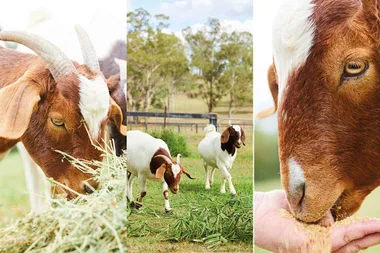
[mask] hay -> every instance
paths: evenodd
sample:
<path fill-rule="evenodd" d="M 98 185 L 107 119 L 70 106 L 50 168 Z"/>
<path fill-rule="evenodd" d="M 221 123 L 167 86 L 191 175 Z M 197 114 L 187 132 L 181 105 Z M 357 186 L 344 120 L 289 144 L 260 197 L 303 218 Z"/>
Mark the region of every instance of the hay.
<path fill-rule="evenodd" d="M 306 250 L 307 247 L 305 243 L 305 252 L 331 253 L 331 242 L 330 237 L 333 229 L 337 227 L 343 227 L 355 222 L 365 221 L 371 219 L 368 217 L 348 217 L 342 220 L 335 222 L 332 226 L 328 227 L 324 227 L 320 225 L 316 224 L 305 223 L 298 220 L 290 213 L 282 208 L 281 213 L 282 217 L 286 217 L 295 221 L 297 225 L 298 231 L 304 231 L 308 238 L 309 242 L 308 242 L 310 249 Z"/>
<path fill-rule="evenodd" d="M 104 162 L 91 162 L 102 167 L 95 171 L 88 166 L 90 162 L 79 160 L 62 153 L 66 158 L 79 169 L 87 172 L 91 171 L 95 177 L 101 182 L 99 189 L 91 195 L 81 195 L 73 201 L 68 201 L 63 197 L 52 199 L 53 207 L 42 214 L 38 214 L 30 213 L 6 227 L 0 228 L 0 252 L 97 252 L 126 252 L 126 208 L 125 195 L 126 159 L 117 157 L 113 152 L 105 154 Z"/>

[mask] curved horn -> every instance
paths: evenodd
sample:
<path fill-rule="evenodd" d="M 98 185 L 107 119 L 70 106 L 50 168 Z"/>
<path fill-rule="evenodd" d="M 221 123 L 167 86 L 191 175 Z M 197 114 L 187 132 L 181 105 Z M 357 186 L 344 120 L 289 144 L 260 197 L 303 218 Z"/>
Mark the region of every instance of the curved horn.
<path fill-rule="evenodd" d="M 179 163 L 180 165 L 180 160 L 181 154 L 178 154 L 177 157 L 176 161 L 178 165 Z"/>
<path fill-rule="evenodd" d="M 55 81 L 64 76 L 69 75 L 72 73 L 78 74 L 76 69 L 70 59 L 57 47 L 48 41 L 39 36 L 25 32 L 21 31 L 2 31 L 0 34 L 0 40 L 6 41 L 10 41 L 18 43 L 23 45 L 29 48 L 34 51 L 37 55 L 41 57 L 47 66 L 53 76 Z"/>
<path fill-rule="evenodd" d="M 80 45 L 81 46 L 82 54 L 84 62 L 85 65 L 90 68 L 91 71 L 96 72 L 100 72 L 100 67 L 98 59 L 93 45 L 88 35 L 81 25 L 76 25 L 75 27 Z"/>
<path fill-rule="evenodd" d="M 159 155 L 152 157 L 155 158 L 160 157 L 163 158 L 168 164 L 172 164 L 172 160 L 166 156 L 164 155 Z"/>

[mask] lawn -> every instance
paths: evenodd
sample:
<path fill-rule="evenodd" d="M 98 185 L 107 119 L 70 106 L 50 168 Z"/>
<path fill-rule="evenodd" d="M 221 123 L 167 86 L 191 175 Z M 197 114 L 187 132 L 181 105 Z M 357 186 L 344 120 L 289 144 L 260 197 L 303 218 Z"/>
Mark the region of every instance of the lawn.
<path fill-rule="evenodd" d="M 21 158 L 17 152 L 11 152 L 0 164 L 0 227 L 5 225 L 28 212 L 30 209 L 28 192 L 27 191 L 25 177 L 23 168 L 24 166 Z"/>
<path fill-rule="evenodd" d="M 380 218 L 380 205 L 378 200 L 380 199 L 380 187 L 375 190 L 366 198 L 359 211 L 354 216 L 365 216 L 377 218 Z M 255 182 L 255 191 L 267 191 L 275 189 L 282 189 L 282 187 L 279 179 L 275 179 L 273 180 L 269 180 L 265 181 Z M 373 247 L 366 250 L 360 251 L 367 253 L 376 253 L 380 252 L 380 245 Z M 270 252 L 265 250 L 255 247 L 255 253 L 263 253 Z"/>
<path fill-rule="evenodd" d="M 237 191 L 238 196 L 234 197 L 228 193 L 222 194 L 218 191 L 221 183 L 221 172 L 216 170 L 214 184 L 211 190 L 207 191 L 204 188 L 204 184 L 205 176 L 201 158 L 197 153 L 197 146 L 200 140 L 204 137 L 203 132 L 198 134 L 192 134 L 187 136 L 187 141 L 189 149 L 192 155 L 188 157 L 181 158 L 181 164 L 197 179 L 191 180 L 184 176 L 182 178 L 180 192 L 176 195 L 170 194 L 169 198 L 173 213 L 167 214 L 164 211 L 163 200 L 160 183 L 156 182 L 148 182 L 147 187 L 147 195 L 144 199 L 144 204 L 140 212 L 133 211 L 128 218 L 128 222 L 146 224 L 139 235 L 137 232 L 134 237 L 129 237 L 127 246 L 130 252 L 252 252 L 252 242 L 234 241 L 212 249 L 208 249 L 206 244 L 188 241 L 180 242 L 173 242 L 164 240 L 168 238 L 168 228 L 184 216 L 188 215 L 190 207 L 195 206 L 212 208 L 219 204 L 235 198 L 240 198 L 244 203 L 244 207 L 252 208 L 252 195 L 253 191 L 252 168 L 252 135 L 247 136 L 246 146 L 240 149 L 231 172 L 234 185 Z M 138 197 L 138 191 L 137 180 L 134 181 L 134 196 Z M 247 225 L 252 227 L 252 223 Z"/>

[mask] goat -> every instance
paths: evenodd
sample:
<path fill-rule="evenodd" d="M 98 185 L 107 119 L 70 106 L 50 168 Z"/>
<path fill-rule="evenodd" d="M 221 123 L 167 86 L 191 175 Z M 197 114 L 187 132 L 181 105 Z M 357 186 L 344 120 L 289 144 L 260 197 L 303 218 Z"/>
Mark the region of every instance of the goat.
<path fill-rule="evenodd" d="M 24 162 L 25 176 L 29 195 L 31 210 L 38 213 L 45 211 L 50 206 L 51 192 L 50 183 L 45 179 L 45 175 L 41 169 L 33 160 L 26 151 L 24 146 L 20 142 L 16 145 Z M 111 97 L 121 109 L 123 116 L 123 125 L 125 125 L 126 114 L 125 95 L 123 92 L 123 86 L 125 86 L 125 61 L 121 60 L 117 60 L 117 64 L 120 65 L 120 73 L 109 77 L 106 81 Z M 118 131 L 116 126 L 112 123 L 110 125 L 111 132 L 105 136 L 105 143 L 108 143 L 108 139 L 113 139 L 115 144 L 115 151 L 117 156 L 120 156 L 126 149 L 126 137 Z"/>
<path fill-rule="evenodd" d="M 279 151 L 282 183 L 285 189 L 291 212 L 296 218 L 306 222 L 318 222 L 325 225 L 346 218 L 358 210 L 366 196 L 380 184 L 379 168 L 380 162 L 380 116 L 379 61 L 380 25 L 378 21 L 379 5 L 375 0 L 342 1 L 331 0 L 289 1 L 282 6 L 273 26 L 273 64 L 269 70 L 269 84 L 275 104 L 274 109 L 260 115 L 265 117 L 278 110 Z"/>
<path fill-rule="evenodd" d="M 111 98 L 117 103 L 121 110 L 123 115 L 123 120 L 121 124 L 126 125 L 127 116 L 126 99 L 126 60 L 115 59 L 115 61 L 120 70 L 119 69 L 120 73 L 110 76 L 107 80 L 107 84 Z M 110 139 L 114 140 L 115 146 L 115 151 L 117 156 L 121 156 L 126 149 L 126 144 L 127 140 L 125 136 L 119 132 L 117 126 L 114 124 L 110 124 Z"/>
<path fill-rule="evenodd" d="M 132 130 L 127 132 L 128 139 L 127 144 L 127 172 L 128 170 L 127 196 L 128 200 L 133 203 L 132 187 L 133 179 L 137 176 L 140 190 L 140 195 L 137 201 L 141 202 L 146 193 L 146 180 L 161 181 L 164 200 L 165 211 L 168 212 L 172 210 L 169 203 L 168 188 L 174 194 L 178 193 L 182 172 L 191 179 L 193 179 L 189 173 L 180 163 L 180 154 L 177 155 L 176 162 L 172 159 L 167 145 L 163 140 L 155 138 L 148 134 L 137 130 Z"/>
<path fill-rule="evenodd" d="M 93 144 L 103 145 L 102 138 L 107 120 L 113 121 L 121 133 L 126 134 L 126 126 L 122 125 L 123 117 L 120 108 L 109 95 L 105 79 L 101 72 L 94 48 L 87 34 L 81 27 L 77 25 L 76 29 L 82 50 L 85 64 L 81 65 L 68 59 L 66 55 L 57 47 L 40 37 L 29 33 L 18 31 L 0 31 L 0 41 L 12 41 L 23 45 L 34 51 L 37 55 L 23 53 L 0 47 L 0 118 L 0 157 L 4 157 L 7 152 L 17 143 L 21 141 L 30 156 L 43 171 L 46 176 L 51 178 L 79 193 L 92 192 L 92 189 L 97 187 L 98 183 L 91 178 L 91 173 L 84 173 L 74 167 L 58 153 L 54 150 L 59 150 L 79 159 L 102 161 L 102 153 Z M 73 198 L 76 194 L 57 186 L 57 192 L 66 194 L 68 198 Z M 98 168 L 92 165 L 93 169 Z"/>
<path fill-rule="evenodd" d="M 243 129 L 238 125 L 233 125 L 226 128 L 222 134 L 216 132 L 215 126 L 210 124 L 203 129 L 206 133 L 205 138 L 198 144 L 198 153 L 201 155 L 206 175 L 205 189 L 209 189 L 213 182 L 214 175 L 216 168 L 220 169 L 224 178 L 220 190 L 221 194 L 226 192 L 225 187 L 226 181 L 228 181 L 230 193 L 235 195 L 236 191 L 232 183 L 232 178 L 229 172 L 237 155 L 237 151 L 241 146 L 242 143 L 245 147 L 245 134 Z M 208 169 L 210 165 L 211 170 Z"/>

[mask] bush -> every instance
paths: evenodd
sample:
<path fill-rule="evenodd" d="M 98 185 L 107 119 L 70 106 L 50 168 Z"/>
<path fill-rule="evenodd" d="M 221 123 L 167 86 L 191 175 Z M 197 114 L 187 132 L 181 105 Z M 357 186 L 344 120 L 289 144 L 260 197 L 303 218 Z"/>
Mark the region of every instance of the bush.
<path fill-rule="evenodd" d="M 184 157 L 188 157 L 190 154 L 187 148 L 187 142 L 185 137 L 179 133 L 176 132 L 172 130 L 164 130 L 160 131 L 154 131 L 150 133 L 153 137 L 161 139 L 166 142 L 169 148 L 172 157 L 176 157 L 179 153 L 180 154 Z"/>

